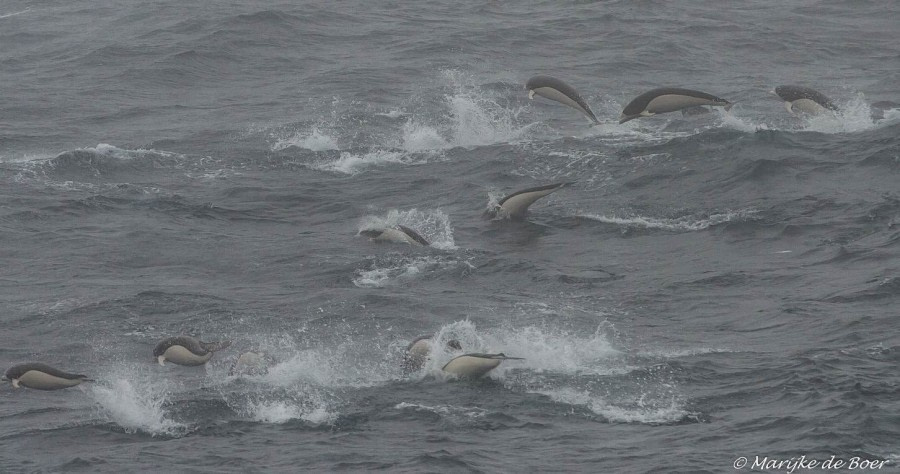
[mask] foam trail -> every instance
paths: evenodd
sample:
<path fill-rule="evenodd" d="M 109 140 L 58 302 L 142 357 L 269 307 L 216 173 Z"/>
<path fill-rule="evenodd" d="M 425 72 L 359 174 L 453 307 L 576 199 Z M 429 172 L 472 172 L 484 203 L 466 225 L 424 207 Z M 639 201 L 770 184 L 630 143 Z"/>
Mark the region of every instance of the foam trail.
<path fill-rule="evenodd" d="M 437 269 L 456 262 L 448 262 L 438 257 L 430 256 L 420 256 L 410 260 L 406 258 L 401 258 L 399 262 L 393 259 L 382 266 L 377 266 L 373 269 L 357 271 L 357 277 L 352 280 L 357 287 L 364 288 L 379 288 L 384 287 L 395 281 L 410 280 L 432 269 Z"/>
<path fill-rule="evenodd" d="M 755 218 L 756 210 L 752 209 L 745 209 L 734 211 L 727 211 L 723 213 L 711 214 L 707 217 L 687 216 L 673 219 L 638 216 L 634 217 L 622 217 L 593 214 L 580 214 L 579 217 L 605 223 L 613 224 L 625 227 L 634 227 L 675 231 L 699 231 L 714 226 L 729 222 Z"/>
<path fill-rule="evenodd" d="M 370 152 L 362 153 L 341 152 L 340 157 L 334 161 L 317 163 L 313 168 L 325 171 L 333 171 L 351 175 L 354 175 L 360 172 L 365 168 L 382 164 L 393 163 L 411 164 L 412 161 L 409 156 L 401 152 L 391 151 L 378 150 Z"/>
<path fill-rule="evenodd" d="M 31 7 L 29 7 L 25 9 L 25 10 L 17 12 L 0 15 L 0 19 L 3 19 L 27 13 L 31 11 Z"/>
<path fill-rule="evenodd" d="M 159 383 L 144 383 L 137 387 L 132 381 L 120 378 L 112 381 L 108 386 L 97 384 L 93 385 L 90 392 L 95 401 L 100 405 L 110 420 L 123 428 L 129 433 L 140 431 L 148 433 L 154 436 L 161 435 L 175 436 L 183 434 L 186 430 L 186 426 L 169 419 L 163 407 L 166 401 L 166 392 L 159 390 Z"/>
<path fill-rule="evenodd" d="M 661 402 L 657 401 L 651 403 L 647 401 L 645 394 L 639 395 L 634 406 L 624 406 L 610 403 L 604 397 L 590 392 L 569 387 L 552 390 L 540 390 L 532 392 L 548 396 L 554 401 L 568 405 L 583 406 L 592 412 L 605 418 L 612 422 L 660 424 L 658 423 L 671 423 L 680 421 L 690 414 L 682 406 L 679 400 L 673 396 Z"/>

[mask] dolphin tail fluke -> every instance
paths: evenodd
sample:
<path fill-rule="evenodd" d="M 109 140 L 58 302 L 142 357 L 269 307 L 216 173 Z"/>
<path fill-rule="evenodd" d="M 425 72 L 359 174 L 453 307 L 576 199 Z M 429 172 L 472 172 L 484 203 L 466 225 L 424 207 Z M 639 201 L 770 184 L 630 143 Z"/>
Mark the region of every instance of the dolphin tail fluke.
<path fill-rule="evenodd" d="M 724 110 L 729 113 L 732 108 L 737 102 L 731 102 L 724 106 Z"/>
<path fill-rule="evenodd" d="M 203 348 L 210 352 L 215 352 L 223 350 L 231 346 L 232 342 L 230 341 L 220 341 L 218 342 L 213 342 L 209 343 L 201 342 Z"/>

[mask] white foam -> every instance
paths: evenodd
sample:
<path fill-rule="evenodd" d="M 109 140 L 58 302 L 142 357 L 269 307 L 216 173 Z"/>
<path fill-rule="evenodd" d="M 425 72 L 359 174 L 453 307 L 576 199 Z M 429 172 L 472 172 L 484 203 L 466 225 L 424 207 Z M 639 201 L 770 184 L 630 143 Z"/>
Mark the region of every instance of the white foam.
<path fill-rule="evenodd" d="M 362 153 L 341 152 L 340 156 L 337 160 L 322 162 L 315 165 L 312 167 L 325 171 L 333 171 L 352 175 L 356 174 L 369 167 L 390 163 L 408 163 L 412 160 L 405 153 L 394 151 L 375 150 L 370 152 Z"/>
<path fill-rule="evenodd" d="M 292 420 L 300 420 L 315 424 L 327 424 L 332 422 L 337 418 L 337 414 L 330 411 L 325 405 L 308 407 L 287 401 L 271 401 L 249 402 L 247 410 L 254 421 L 276 424 L 282 424 Z"/>
<path fill-rule="evenodd" d="M 166 401 L 167 394 L 165 389 L 160 389 L 160 382 L 147 382 L 139 383 L 125 379 L 119 378 L 114 380 L 109 385 L 93 384 L 90 393 L 103 410 L 110 420 L 123 428 L 130 433 L 141 431 L 154 435 L 165 435 L 174 436 L 184 434 L 187 427 L 168 418 L 163 406 Z"/>
<path fill-rule="evenodd" d="M 478 407 L 466 407 L 450 405 L 438 405 L 432 406 L 406 402 L 401 402 L 393 407 L 398 410 L 407 410 L 431 412 L 453 421 L 460 421 L 475 420 L 483 418 L 487 415 L 488 411 Z"/>
<path fill-rule="evenodd" d="M 754 219 L 757 212 L 755 209 L 732 210 L 721 213 L 711 214 L 705 217 L 687 216 L 671 219 L 639 216 L 629 217 L 608 216 L 596 214 L 581 214 L 577 216 L 596 221 L 628 227 L 635 227 L 676 231 L 700 231 L 722 223 Z"/>
<path fill-rule="evenodd" d="M 379 288 L 391 285 L 396 282 L 411 280 L 426 272 L 455 265 L 457 260 L 449 260 L 436 256 L 418 256 L 411 259 L 401 255 L 399 259 L 391 259 L 382 266 L 367 270 L 358 270 L 357 275 L 352 281 L 357 287 L 366 288 Z"/>
<path fill-rule="evenodd" d="M 625 406 L 608 402 L 604 397 L 583 390 L 567 387 L 553 390 L 541 390 L 534 392 L 545 395 L 557 402 L 577 406 L 584 406 L 594 413 L 602 416 L 612 422 L 639 423 L 648 423 L 652 424 L 677 422 L 682 420 L 690 414 L 683 407 L 681 402 L 674 396 L 661 399 L 643 394 L 637 397 L 635 403 Z M 648 400 L 650 397 L 653 401 Z"/>

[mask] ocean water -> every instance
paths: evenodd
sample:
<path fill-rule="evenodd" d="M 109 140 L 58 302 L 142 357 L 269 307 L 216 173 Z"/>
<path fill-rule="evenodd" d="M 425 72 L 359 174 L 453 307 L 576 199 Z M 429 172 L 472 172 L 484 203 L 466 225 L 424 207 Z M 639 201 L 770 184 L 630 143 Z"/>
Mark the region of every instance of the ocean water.
<path fill-rule="evenodd" d="M 738 457 L 886 460 L 885 473 L 900 461 L 900 322 L 900 110 L 873 120 L 869 103 L 900 98 L 900 4 L 894 2 L 766 1 L 445 2 L 232 2 L 0 1 L 0 366 L 39 360 L 97 381 L 54 393 L 0 387 L 0 472 L 272 472 L 385 470 L 395 472 L 731 472 Z M 445 378 L 439 369 L 453 354 L 439 350 L 420 373 L 403 374 L 399 362 L 407 342 L 421 334 L 457 339 L 471 352 L 489 351 L 518 356 L 475 383 Z M 732 110 L 691 117 L 672 114 L 617 124 L 618 114 L 632 97 L 659 86 L 689 87 L 738 102 Z M 158 340 L 177 333 L 235 343 L 203 367 L 158 366 L 150 353 Z M 577 112 L 543 99 L 529 101 L 523 83 L 537 73 L 558 76 L 579 89 L 602 123 L 593 128 Z M 482 211 L 512 191 L 560 181 L 576 182 L 535 204 L 525 222 L 484 220 Z M 803 84 L 822 91 L 842 108 L 837 116 L 793 117 L 769 91 L 780 84 Z M 358 231 L 385 223 L 412 226 L 435 245 L 427 248 L 371 242 Z M 267 375 L 229 377 L 229 366 L 242 350 L 263 350 L 274 359 Z"/>

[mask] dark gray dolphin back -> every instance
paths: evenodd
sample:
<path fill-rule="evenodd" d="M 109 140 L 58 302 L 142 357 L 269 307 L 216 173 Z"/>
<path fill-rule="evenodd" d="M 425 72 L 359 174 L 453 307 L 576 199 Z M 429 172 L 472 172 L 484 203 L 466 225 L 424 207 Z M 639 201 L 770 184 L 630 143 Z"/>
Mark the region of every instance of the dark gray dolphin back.
<path fill-rule="evenodd" d="M 664 95 L 680 95 L 699 98 L 723 104 L 723 105 L 731 103 L 725 99 L 703 92 L 689 89 L 669 87 L 664 87 L 651 90 L 640 95 L 633 99 L 623 110 L 622 114 L 626 116 L 633 116 L 638 115 L 647 108 L 650 102 L 657 97 Z"/>
<path fill-rule="evenodd" d="M 5 374 L 5 377 L 11 380 L 20 378 L 23 375 L 29 371 L 33 370 L 43 372 L 55 377 L 71 380 L 80 379 L 87 379 L 86 375 L 68 373 L 57 369 L 46 364 L 40 363 L 25 363 L 16 365 L 8 369 Z"/>
<path fill-rule="evenodd" d="M 783 85 L 775 88 L 775 93 L 781 98 L 787 102 L 792 102 L 796 100 L 805 99 L 811 100 L 826 108 L 835 111 L 839 108 L 826 96 L 820 92 L 808 87 L 792 85 Z"/>
<path fill-rule="evenodd" d="M 560 92 L 571 99 L 581 107 L 595 124 L 599 122 L 590 107 L 574 87 L 563 81 L 552 76 L 542 75 L 538 75 L 529 79 L 526 83 L 526 90 L 532 90 L 546 87 L 554 89 Z"/>
<path fill-rule="evenodd" d="M 410 228 L 403 225 L 398 225 L 397 228 L 399 229 L 411 238 L 420 244 L 424 246 L 428 246 L 431 244 L 427 240 L 414 230 Z"/>

